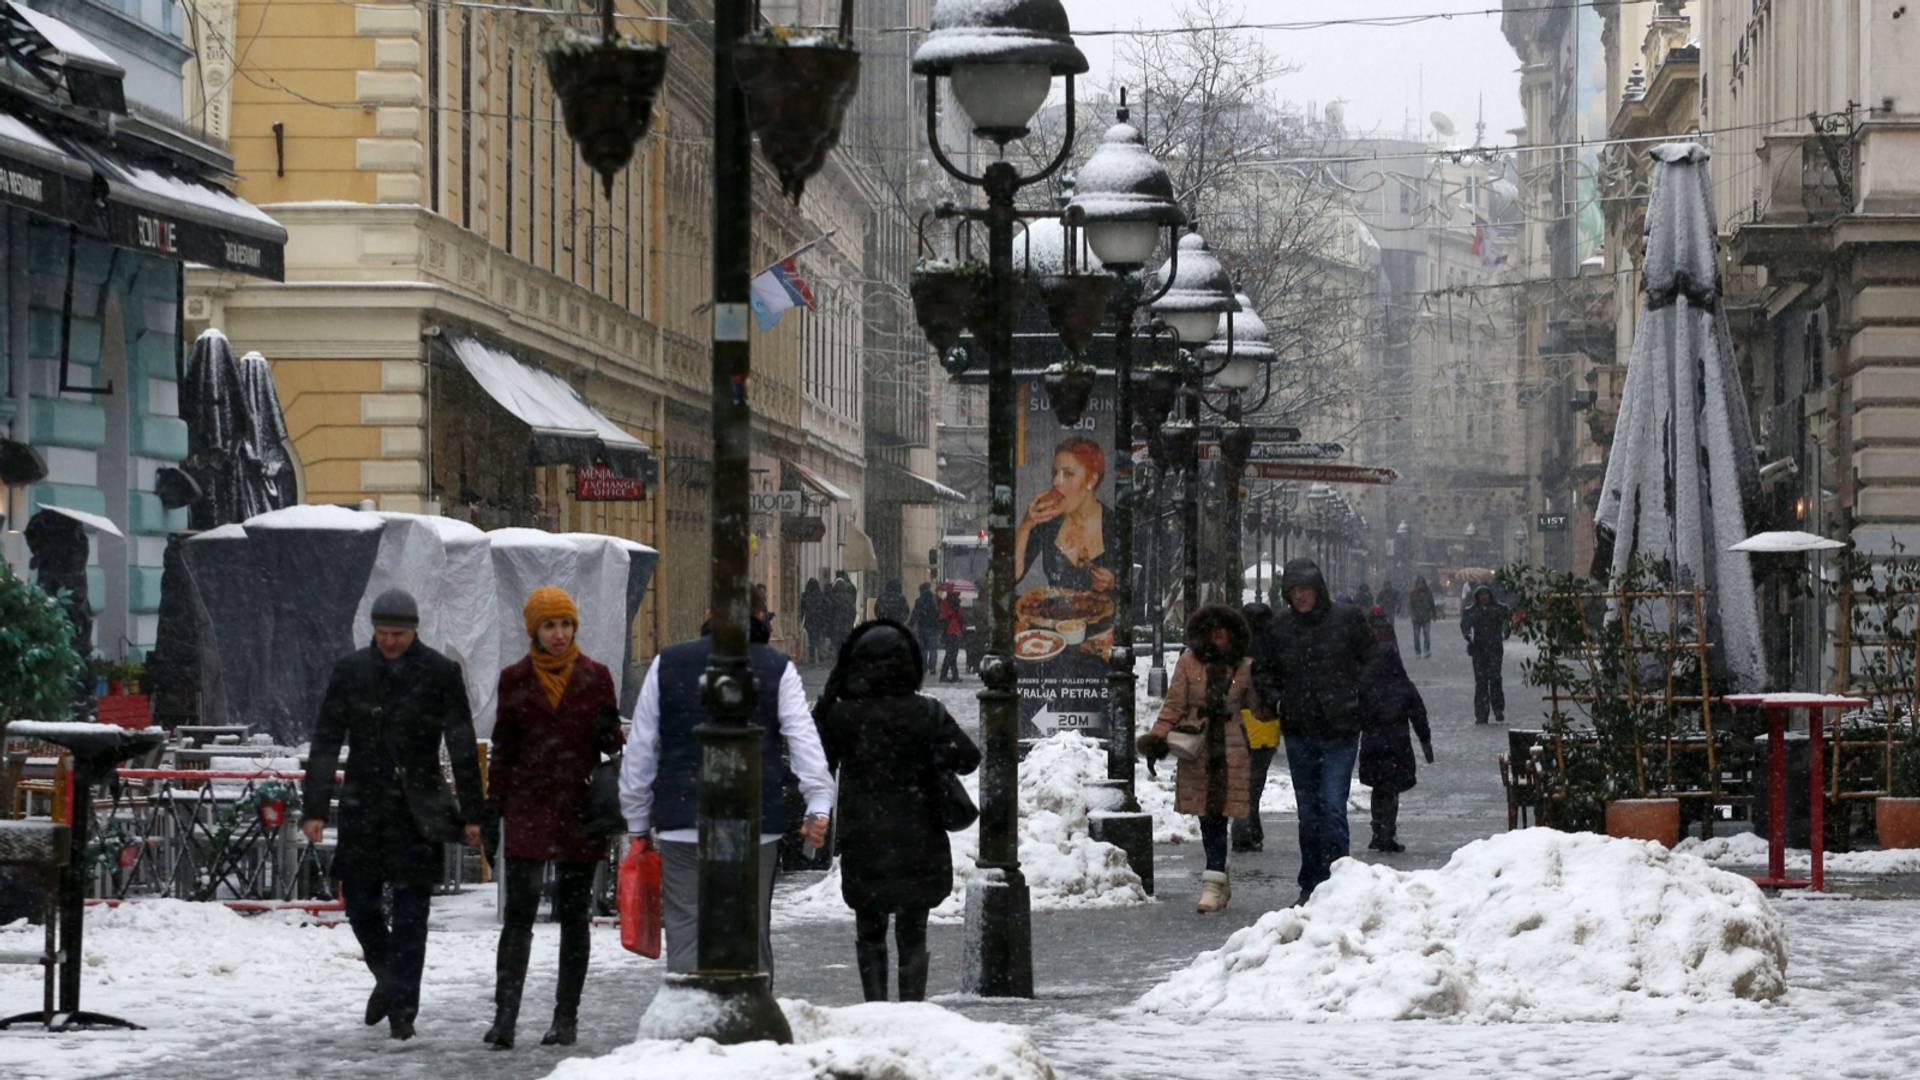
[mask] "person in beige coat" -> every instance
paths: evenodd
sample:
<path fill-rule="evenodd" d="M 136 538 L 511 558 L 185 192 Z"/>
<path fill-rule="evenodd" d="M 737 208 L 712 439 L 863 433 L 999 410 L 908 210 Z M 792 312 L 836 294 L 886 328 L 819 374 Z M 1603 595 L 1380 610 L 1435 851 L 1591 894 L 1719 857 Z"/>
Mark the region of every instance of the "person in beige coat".
<path fill-rule="evenodd" d="M 1232 896 L 1227 869 L 1229 819 L 1248 814 L 1250 754 L 1240 712 L 1251 704 L 1250 630 L 1241 613 L 1229 607 L 1209 604 L 1196 611 L 1187 625 L 1187 649 L 1176 665 L 1158 721 L 1139 740 L 1140 750 L 1152 761 L 1174 752 L 1169 740 L 1188 741 L 1198 734 L 1195 751 L 1178 754 L 1175 809 L 1199 816 L 1206 863 L 1197 911 L 1208 914 L 1224 908 Z"/>

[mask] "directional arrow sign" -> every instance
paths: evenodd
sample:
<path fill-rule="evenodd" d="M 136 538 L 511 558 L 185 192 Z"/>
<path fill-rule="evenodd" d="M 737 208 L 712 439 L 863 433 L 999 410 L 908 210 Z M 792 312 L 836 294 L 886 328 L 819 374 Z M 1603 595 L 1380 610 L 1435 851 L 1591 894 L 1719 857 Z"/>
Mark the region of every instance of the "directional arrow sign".
<path fill-rule="evenodd" d="M 1255 442 L 1250 449 L 1249 461 L 1257 462 L 1262 461 L 1273 462 L 1323 460 L 1338 458 L 1345 453 L 1342 444 L 1329 443 Z M 1204 460 L 1218 460 L 1224 457 L 1220 443 L 1202 443 L 1199 447 L 1199 456 Z"/>
<path fill-rule="evenodd" d="M 1376 484 L 1392 484 L 1399 478 L 1396 470 L 1384 467 L 1263 461 L 1249 462 L 1246 474 L 1248 478 L 1258 479 L 1337 483 Z"/>
<path fill-rule="evenodd" d="M 1251 432 L 1256 442 L 1271 442 L 1276 443 L 1297 442 L 1303 437 L 1299 428 L 1283 426 L 1259 426 L 1245 425 L 1242 429 Z M 1222 427 L 1218 425 L 1199 425 L 1197 432 L 1198 441 L 1216 443 L 1222 441 Z"/>

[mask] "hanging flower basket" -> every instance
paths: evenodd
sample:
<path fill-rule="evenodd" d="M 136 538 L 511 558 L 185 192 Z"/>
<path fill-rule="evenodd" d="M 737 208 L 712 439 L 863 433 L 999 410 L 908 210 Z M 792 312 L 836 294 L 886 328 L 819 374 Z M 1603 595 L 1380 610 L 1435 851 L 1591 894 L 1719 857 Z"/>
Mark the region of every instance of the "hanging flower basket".
<path fill-rule="evenodd" d="M 914 270 L 910 279 L 909 292 L 914 304 L 916 320 L 945 365 L 967 323 L 967 313 L 974 303 L 976 293 L 986 279 L 984 265 L 976 263 L 958 265 L 944 261 L 922 261 Z"/>
<path fill-rule="evenodd" d="M 1173 462 L 1184 462 L 1193 454 L 1197 446 L 1197 429 L 1193 423 L 1185 421 L 1175 421 L 1163 424 L 1160 430 L 1162 441 L 1169 460 Z"/>
<path fill-rule="evenodd" d="M 1051 324 L 1070 353 L 1076 356 L 1083 356 L 1105 312 L 1116 278 L 1107 274 L 1047 274 L 1038 279 L 1039 290 Z"/>
<path fill-rule="evenodd" d="M 1096 368 L 1078 358 L 1052 365 L 1045 371 L 1044 380 L 1051 409 L 1058 421 L 1065 427 L 1073 427 L 1079 424 L 1087 409 L 1096 380 Z"/>
<path fill-rule="evenodd" d="M 1142 419 L 1149 426 L 1157 429 L 1171 412 L 1179 391 L 1181 375 L 1177 369 L 1161 366 L 1148 368 L 1141 378 L 1136 390 L 1136 401 L 1141 409 Z"/>
<path fill-rule="evenodd" d="M 584 161 L 601 176 L 606 194 L 610 200 L 614 175 L 630 164 L 634 146 L 649 130 L 653 105 L 665 76 L 669 50 L 652 42 L 620 36 L 597 38 L 567 32 L 547 47 L 544 54 L 549 77 L 560 101 L 567 133 L 579 147 Z"/>
<path fill-rule="evenodd" d="M 796 204 L 800 201 L 806 181 L 818 172 L 839 140 L 845 113 L 859 83 L 860 55 L 846 35 L 801 36 L 788 27 L 773 27 L 737 44 L 733 52 L 736 76 L 747 101 L 748 119 L 760 141 L 761 151 L 779 174 L 783 192 Z"/>

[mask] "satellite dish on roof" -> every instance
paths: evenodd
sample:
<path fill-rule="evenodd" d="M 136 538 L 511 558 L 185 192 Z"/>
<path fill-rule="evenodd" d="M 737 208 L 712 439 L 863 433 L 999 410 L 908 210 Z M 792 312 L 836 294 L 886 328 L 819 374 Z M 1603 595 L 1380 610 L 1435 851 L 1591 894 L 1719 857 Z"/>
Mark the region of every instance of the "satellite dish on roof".
<path fill-rule="evenodd" d="M 1430 114 L 1430 123 L 1434 130 L 1443 137 L 1450 138 L 1456 133 L 1456 127 L 1453 121 L 1446 114 L 1437 111 Z"/>

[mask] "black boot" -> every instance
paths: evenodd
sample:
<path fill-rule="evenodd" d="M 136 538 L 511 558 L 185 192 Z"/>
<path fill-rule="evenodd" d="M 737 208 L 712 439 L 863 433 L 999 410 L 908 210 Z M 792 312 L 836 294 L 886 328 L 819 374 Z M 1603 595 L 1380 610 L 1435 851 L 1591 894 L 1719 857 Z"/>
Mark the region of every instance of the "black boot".
<path fill-rule="evenodd" d="M 365 1026 L 375 1026 L 388 1017 L 388 995 L 383 983 L 378 982 L 369 996 L 364 1015 Z"/>
<path fill-rule="evenodd" d="M 904 1002 L 925 1000 L 930 958 L 926 949 L 922 948 L 911 953 L 902 952 L 899 961 L 899 1001 Z M 885 989 L 885 972 L 883 967 L 880 973 L 883 1000 Z"/>
<path fill-rule="evenodd" d="M 590 956 L 590 922 L 562 924 L 558 983 L 553 1023 L 542 1039 L 542 1045 L 573 1045 L 577 1039 L 577 1016 Z"/>
<path fill-rule="evenodd" d="M 1371 831 L 1372 835 L 1368 845 L 1368 850 L 1380 851 L 1385 849 L 1382 846 L 1382 830 L 1378 821 L 1371 823 Z"/>
<path fill-rule="evenodd" d="M 483 1037 L 483 1041 L 502 1051 L 514 1047 L 516 1025 L 528 966 L 533 935 L 531 927 L 508 927 L 502 929 L 496 956 L 496 1013 L 492 1024 Z"/>
<path fill-rule="evenodd" d="M 888 986 L 889 960 L 887 948 L 884 939 L 877 945 L 856 940 L 856 958 L 865 1002 L 885 1002 L 889 1000 Z M 902 955 L 903 1000 L 907 1000 L 904 995 L 904 983 L 907 976 L 906 967 L 907 957 Z M 924 987 L 924 965 L 922 971 L 922 987 Z"/>
<path fill-rule="evenodd" d="M 1405 846 L 1398 842 L 1393 832 L 1388 832 L 1382 836 L 1379 842 L 1379 850 L 1389 853 L 1401 853 L 1406 850 Z"/>

